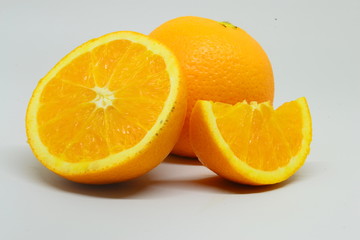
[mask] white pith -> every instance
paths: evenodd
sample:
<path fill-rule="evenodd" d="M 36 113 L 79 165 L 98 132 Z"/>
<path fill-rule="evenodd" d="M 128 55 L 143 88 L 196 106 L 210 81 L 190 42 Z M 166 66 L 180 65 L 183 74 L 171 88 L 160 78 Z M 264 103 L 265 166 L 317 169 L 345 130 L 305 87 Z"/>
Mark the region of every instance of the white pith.
<path fill-rule="evenodd" d="M 107 108 L 108 106 L 112 106 L 113 102 L 113 101 L 115 98 L 115 97 L 114 93 L 107 88 L 105 87 L 99 87 L 97 86 L 91 89 L 97 93 L 96 97 L 91 101 L 96 104 L 97 108 Z"/>

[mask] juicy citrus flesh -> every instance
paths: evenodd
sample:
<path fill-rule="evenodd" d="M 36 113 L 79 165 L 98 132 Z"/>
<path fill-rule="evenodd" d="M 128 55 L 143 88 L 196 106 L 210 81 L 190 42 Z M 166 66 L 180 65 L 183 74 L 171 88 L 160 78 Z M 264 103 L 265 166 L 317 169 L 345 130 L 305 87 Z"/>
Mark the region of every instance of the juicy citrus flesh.
<path fill-rule="evenodd" d="M 274 97 L 274 82 L 272 68 L 267 55 L 258 42 L 246 32 L 242 29 L 228 23 L 227 24 L 200 17 L 187 16 L 173 19 L 161 25 L 152 32 L 150 36 L 162 42 L 170 48 L 178 58 L 183 71 L 188 93 L 188 110 L 183 130 L 179 139 L 172 152 L 179 155 L 191 157 L 196 157 L 190 144 L 189 131 L 189 123 L 192 110 L 197 100 L 208 100 L 233 104 L 244 100 L 262 102 L 268 101 L 272 102 Z"/>
<path fill-rule="evenodd" d="M 39 134 L 42 141 L 48 147 L 49 152 L 71 162 L 75 162 L 96 160 L 129 148 L 141 140 L 154 124 L 162 109 L 170 90 L 169 78 L 163 58 L 147 50 L 145 46 L 126 40 L 116 40 L 94 48 L 91 52 L 87 52 L 72 60 L 71 64 L 63 67 L 51 80 L 44 89 L 40 97 L 40 107 L 38 111 Z"/>
<path fill-rule="evenodd" d="M 285 103 L 275 110 L 269 102 L 261 103 L 252 102 L 249 104 L 245 101 L 232 105 L 223 103 L 207 101 L 198 101 L 193 111 L 191 119 L 191 139 L 194 150 L 201 162 L 219 175 L 236 182 L 255 185 L 274 184 L 285 180 L 294 174 L 303 164 L 309 152 L 312 135 L 311 118 L 306 98 L 300 98 L 296 100 Z"/>
<path fill-rule="evenodd" d="M 34 152 L 42 163 L 53 171 L 74 181 L 94 183 L 106 183 L 128 179 L 144 173 L 158 164 L 169 153 L 179 134 L 185 114 L 186 105 L 184 91 L 180 83 L 180 73 L 176 58 L 161 44 L 141 34 L 130 32 L 115 32 L 88 42 L 76 49 L 59 62 L 39 83 L 29 104 L 27 116 L 27 131 L 30 144 Z M 137 165 L 141 164 L 139 157 L 146 152 L 152 158 L 146 162 L 132 173 L 125 169 L 126 162 L 134 161 Z M 157 144 L 163 141 L 168 142 L 162 150 L 156 150 L 153 154 L 150 145 Z M 174 129 L 163 134 L 170 126 Z M 90 174 L 98 176 L 85 178 Z"/>

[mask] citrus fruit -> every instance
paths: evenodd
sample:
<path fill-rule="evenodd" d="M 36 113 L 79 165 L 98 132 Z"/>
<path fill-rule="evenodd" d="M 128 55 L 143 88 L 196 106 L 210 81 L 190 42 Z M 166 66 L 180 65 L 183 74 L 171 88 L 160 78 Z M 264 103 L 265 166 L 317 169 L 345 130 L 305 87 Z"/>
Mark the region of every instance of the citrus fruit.
<path fill-rule="evenodd" d="M 285 180 L 294 174 L 303 164 L 310 150 L 310 144 L 312 137 L 312 127 L 311 118 L 306 99 L 301 98 L 284 104 L 275 110 L 268 102 L 261 103 L 251 102 L 250 104 L 243 102 L 233 105 L 208 101 L 198 101 L 191 116 L 190 131 L 191 141 L 195 152 L 201 162 L 210 169 L 219 175 L 230 180 L 244 184 L 257 185 L 274 184 Z"/>
<path fill-rule="evenodd" d="M 176 57 L 162 44 L 142 34 L 124 31 L 111 33 L 85 43 L 64 57 L 37 85 L 28 106 L 26 122 L 28 141 L 35 155 L 47 168 L 60 175 L 75 182 L 98 184 L 117 182 L 134 178 L 147 172 L 160 163 L 171 151 L 180 133 L 186 112 L 186 91 Z"/>
<path fill-rule="evenodd" d="M 187 16 L 173 19 L 161 25 L 150 34 L 151 37 L 156 39 L 168 46 L 175 54 L 178 58 L 183 71 L 188 93 L 188 108 L 185 123 L 180 137 L 172 152 L 178 155 L 192 157 L 196 157 L 191 147 L 189 136 L 189 121 L 192 109 L 197 100 L 209 100 L 234 104 L 243 100 L 260 102 L 269 101 L 273 102 L 274 92 L 274 83 L 272 69 L 270 62 L 266 54 L 258 42 L 242 29 L 226 22 L 219 22 L 209 19 L 199 17 Z"/>

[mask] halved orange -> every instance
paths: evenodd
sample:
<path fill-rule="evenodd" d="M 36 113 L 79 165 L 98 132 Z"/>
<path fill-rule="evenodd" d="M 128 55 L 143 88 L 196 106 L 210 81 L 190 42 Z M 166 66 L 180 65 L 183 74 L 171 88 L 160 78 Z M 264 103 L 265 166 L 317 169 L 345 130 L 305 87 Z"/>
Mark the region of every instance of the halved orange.
<path fill-rule="evenodd" d="M 269 102 L 261 103 L 251 102 L 250 104 L 243 102 L 232 105 L 223 103 L 207 101 L 198 101 L 191 115 L 190 133 L 192 145 L 197 156 L 202 163 L 220 176 L 239 183 L 254 185 L 274 184 L 285 180 L 294 174 L 303 164 L 310 150 L 310 145 L 312 137 L 312 126 L 310 113 L 306 99 L 304 97 L 284 104 L 275 110 Z"/>
<path fill-rule="evenodd" d="M 183 124 L 186 110 L 186 102 L 185 89 L 178 62 L 170 50 L 158 42 L 138 33 L 125 31 L 111 33 L 85 43 L 64 57 L 38 84 L 28 106 L 26 122 L 28 141 L 35 155 L 49 169 L 66 178 L 77 182 L 99 184 L 117 182 L 134 178 L 144 174 L 159 164 L 169 153 L 177 140 Z"/>

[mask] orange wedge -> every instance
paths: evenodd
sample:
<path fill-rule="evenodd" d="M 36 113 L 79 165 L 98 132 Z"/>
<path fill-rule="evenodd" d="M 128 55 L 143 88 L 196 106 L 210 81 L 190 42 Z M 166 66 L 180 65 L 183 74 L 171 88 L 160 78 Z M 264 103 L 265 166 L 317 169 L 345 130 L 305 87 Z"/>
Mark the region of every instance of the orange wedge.
<path fill-rule="evenodd" d="M 166 47 L 144 35 L 132 32 L 114 32 L 84 43 L 62 59 L 38 84 L 28 106 L 26 121 L 28 141 L 35 155 L 47 168 L 66 178 L 77 182 L 97 184 L 111 183 L 131 179 L 144 174 L 159 164 L 169 153 L 179 137 L 186 111 L 186 102 L 185 89 L 177 59 Z"/>
<path fill-rule="evenodd" d="M 287 179 L 295 173 L 303 164 L 310 150 L 310 145 L 312 137 L 312 127 L 311 118 L 306 98 L 300 98 L 296 100 L 286 103 L 274 110 L 270 103 L 243 102 L 233 105 L 208 101 L 198 101 L 191 115 L 190 130 L 191 141 L 195 152 L 200 161 L 211 170 L 223 177 L 235 182 L 253 185 L 262 185 L 278 183 Z"/>

